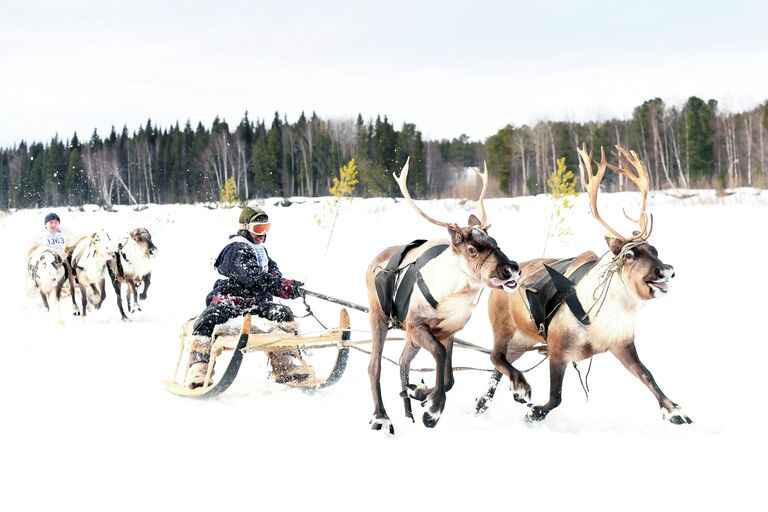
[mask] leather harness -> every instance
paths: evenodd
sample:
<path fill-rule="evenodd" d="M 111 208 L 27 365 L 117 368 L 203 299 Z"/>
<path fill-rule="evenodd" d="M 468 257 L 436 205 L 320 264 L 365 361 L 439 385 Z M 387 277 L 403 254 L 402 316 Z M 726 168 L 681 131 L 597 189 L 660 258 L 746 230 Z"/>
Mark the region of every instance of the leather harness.
<path fill-rule="evenodd" d="M 530 314 L 541 336 L 546 340 L 550 322 L 562 304 L 565 303 L 582 325 L 589 325 L 590 321 L 588 315 L 578 299 L 575 288 L 578 283 L 597 262 L 597 260 L 584 263 L 572 272 L 567 278 L 564 274 L 565 270 L 571 265 L 575 258 L 569 258 L 554 262 L 550 265 L 544 265 L 546 273 L 531 283 L 525 285 Z"/>
<path fill-rule="evenodd" d="M 424 244 L 427 240 L 420 239 L 409 243 L 391 257 L 388 263 L 375 277 L 375 285 L 380 305 L 394 328 L 401 329 L 408 312 L 411 296 L 415 285 L 417 285 L 427 301 L 433 308 L 437 308 L 438 303 L 429 291 L 421 273 L 420 269 L 448 248 L 448 244 L 439 244 L 428 249 L 413 262 L 403 267 L 400 266 L 406 254 Z M 402 270 L 406 270 L 405 274 L 398 284 L 398 279 Z"/>

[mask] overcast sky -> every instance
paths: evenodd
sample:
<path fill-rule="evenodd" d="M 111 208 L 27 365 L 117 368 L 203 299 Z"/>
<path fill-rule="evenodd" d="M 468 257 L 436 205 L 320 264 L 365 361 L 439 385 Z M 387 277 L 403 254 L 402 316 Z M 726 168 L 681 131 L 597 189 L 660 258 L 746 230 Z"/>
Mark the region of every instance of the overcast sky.
<path fill-rule="evenodd" d="M 681 104 L 689 95 L 718 99 L 726 110 L 745 110 L 768 98 L 768 2 L 743 0 L 682 2 L 647 0 L 639 2 L 557 1 L 336 1 L 187 1 L 133 0 L 127 2 L 0 0 L 0 146 L 11 146 L 21 140 L 50 140 L 55 133 L 67 140 L 74 132 L 86 139 L 96 127 L 103 136 L 113 124 L 134 131 L 149 118 L 165 127 L 188 119 L 209 126 L 216 114 L 236 124 L 247 109 L 251 118 L 271 119 L 276 110 L 293 123 L 303 110 L 327 118 L 386 115 L 398 127 L 404 121 L 415 123 L 427 138 L 453 138 L 463 133 L 482 140 L 509 123 L 519 125 L 543 119 L 579 120 L 629 116 L 633 108 L 649 98 L 660 97 L 670 104 Z"/>

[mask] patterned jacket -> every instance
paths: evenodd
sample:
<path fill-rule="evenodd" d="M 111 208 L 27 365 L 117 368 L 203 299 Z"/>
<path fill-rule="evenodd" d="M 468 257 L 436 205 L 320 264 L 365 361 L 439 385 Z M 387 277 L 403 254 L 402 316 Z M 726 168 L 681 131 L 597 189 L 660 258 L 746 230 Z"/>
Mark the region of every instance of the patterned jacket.
<path fill-rule="evenodd" d="M 244 309 L 248 309 L 256 305 L 271 302 L 274 295 L 286 299 L 292 299 L 299 296 L 298 289 L 300 282 L 283 278 L 278 266 L 272 259 L 268 257 L 267 270 L 263 270 L 257 259 L 256 253 L 247 241 L 241 239 L 241 235 L 231 235 L 230 240 L 237 238 L 224 247 L 218 256 L 214 264 L 215 268 L 224 278 L 216 281 L 212 290 L 206 298 L 206 305 L 222 302 Z"/>

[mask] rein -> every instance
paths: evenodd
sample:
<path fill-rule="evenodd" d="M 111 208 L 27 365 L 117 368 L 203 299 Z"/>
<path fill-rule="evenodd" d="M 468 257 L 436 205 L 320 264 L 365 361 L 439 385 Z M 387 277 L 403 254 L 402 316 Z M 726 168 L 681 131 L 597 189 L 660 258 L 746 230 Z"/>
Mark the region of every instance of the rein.
<path fill-rule="evenodd" d="M 625 256 L 630 250 L 639 246 L 649 244 L 646 240 L 629 241 L 623 245 L 621 251 L 613 257 L 610 263 L 605 266 L 606 267 L 600 275 L 600 281 L 593 292 L 593 300 L 595 301 L 586 312 L 588 314 L 600 303 L 595 315 L 599 314 L 603 304 L 605 302 L 613 277 L 620 271 L 623 266 Z M 607 251 L 601 258 L 607 254 Z"/>
<path fill-rule="evenodd" d="M 306 318 L 311 316 L 323 329 L 329 330 L 314 313 L 306 300 L 307 295 L 316 297 L 331 302 L 335 302 L 366 313 L 370 310 L 363 306 L 339 299 L 307 290 L 303 289 L 302 300 L 307 312 L 306 314 L 296 318 Z M 454 337 L 454 344 L 460 347 L 466 348 L 489 354 L 490 350 Z M 453 367 L 453 371 L 462 371 L 471 370 L 487 372 L 493 372 L 496 370 L 492 369 L 469 367 Z M 434 372 L 435 368 L 410 368 L 410 372 Z M 382 354 L 382 358 L 398 367 L 402 366 L 398 362 Z M 543 359 L 523 372 L 527 372 L 537 367 L 549 357 L 545 355 Z M 371 352 L 360 347 L 351 345 L 351 348 L 370 355 Z M 539 346 L 535 346 L 521 352 L 533 351 L 534 350 L 540 351 L 545 347 Z M 355 331 L 368 333 L 371 331 Z M 390 326 L 388 330 L 394 329 Z"/>

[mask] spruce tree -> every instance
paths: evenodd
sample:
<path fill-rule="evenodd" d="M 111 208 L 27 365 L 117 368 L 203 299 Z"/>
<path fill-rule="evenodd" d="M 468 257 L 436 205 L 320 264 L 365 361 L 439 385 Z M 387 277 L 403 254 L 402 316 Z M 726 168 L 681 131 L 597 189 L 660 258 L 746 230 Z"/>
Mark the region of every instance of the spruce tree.
<path fill-rule="evenodd" d="M 711 100 L 708 104 L 698 97 L 690 97 L 683 108 L 684 121 L 683 126 L 683 139 L 684 151 L 692 179 L 704 179 L 711 183 L 711 180 L 714 176 L 714 147 L 713 140 L 714 136 L 713 121 L 717 103 Z"/>

